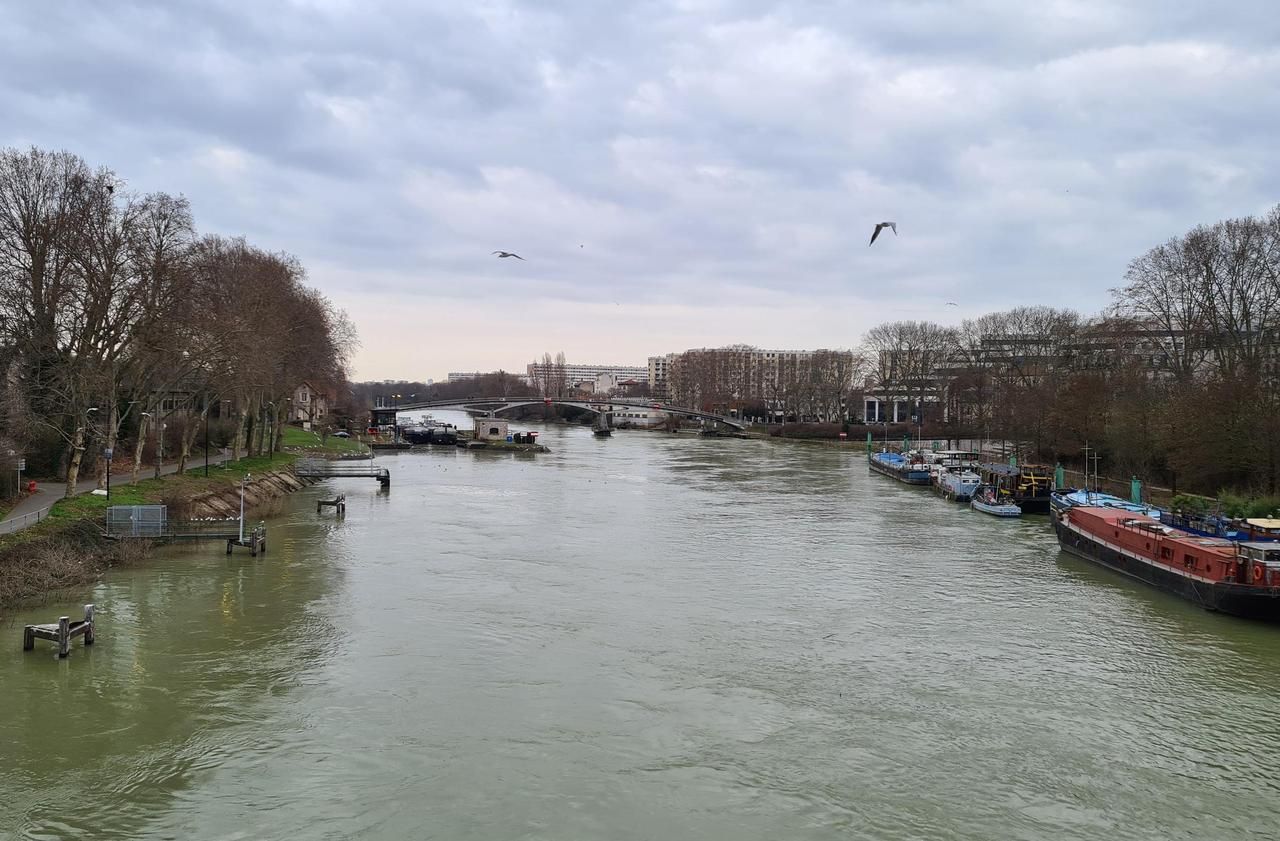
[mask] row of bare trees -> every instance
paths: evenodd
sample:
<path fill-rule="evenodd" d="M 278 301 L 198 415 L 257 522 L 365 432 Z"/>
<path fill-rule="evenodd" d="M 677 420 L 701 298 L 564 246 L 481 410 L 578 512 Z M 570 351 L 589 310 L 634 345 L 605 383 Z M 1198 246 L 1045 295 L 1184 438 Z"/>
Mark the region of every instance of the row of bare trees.
<path fill-rule="evenodd" d="M 267 252 L 240 239 L 198 234 L 187 199 L 165 193 L 133 194 L 112 170 L 93 169 L 75 154 L 34 149 L 0 149 L 0 376 L 7 385 L 0 424 L 14 439 L 9 445 L 30 451 L 54 450 L 71 494 L 87 453 L 95 458 L 100 484 L 108 467 L 95 456 L 129 439 L 133 474 L 140 472 L 146 442 L 168 427 L 183 467 L 209 413 L 236 419 L 235 452 L 261 453 L 275 447 L 294 389 L 306 381 L 322 393 L 341 388 L 356 334 L 346 316 L 306 283 L 304 269 L 292 255 Z"/>
<path fill-rule="evenodd" d="M 1280 209 L 1267 214 L 1200 226 L 1155 248 L 1132 261 L 1106 312 L 1088 319 L 1074 311 L 1044 307 L 1019 307 L 969 320 L 956 327 L 909 321 L 881 325 L 868 332 L 863 348 L 868 363 L 867 394 L 889 401 L 901 400 L 972 435 L 1022 442 L 1029 456 L 1071 461 L 1089 444 L 1114 472 L 1132 472 L 1188 489 L 1211 493 L 1226 488 L 1275 493 L 1280 482 Z"/>
<path fill-rule="evenodd" d="M 529 372 L 538 391 L 543 397 L 563 398 L 569 395 L 572 385 L 569 381 L 565 352 L 561 351 L 553 357 L 549 352 L 545 352 L 540 362 L 536 360 L 529 368 Z"/>

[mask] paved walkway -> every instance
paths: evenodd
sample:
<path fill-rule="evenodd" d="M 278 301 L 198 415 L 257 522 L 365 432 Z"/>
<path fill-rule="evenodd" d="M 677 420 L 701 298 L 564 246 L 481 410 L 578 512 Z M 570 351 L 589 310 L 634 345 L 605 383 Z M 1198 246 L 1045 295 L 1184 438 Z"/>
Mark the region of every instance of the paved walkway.
<path fill-rule="evenodd" d="M 54 503 L 65 496 L 65 482 L 38 482 L 38 492 L 25 498 L 0 519 L 0 535 L 24 529 L 39 522 Z M 97 487 L 96 474 L 76 483 L 76 495 L 90 492 Z M 122 472 L 112 471 L 112 486 L 132 484 L 131 468 Z M 218 453 L 209 453 L 209 465 L 213 466 L 231 460 L 231 456 Z M 198 456 L 189 458 L 187 464 L 188 470 L 204 466 L 204 457 L 202 451 Z M 160 475 L 177 473 L 178 461 L 161 465 Z M 143 467 L 139 475 L 140 479 L 155 478 L 155 466 L 148 465 Z"/>

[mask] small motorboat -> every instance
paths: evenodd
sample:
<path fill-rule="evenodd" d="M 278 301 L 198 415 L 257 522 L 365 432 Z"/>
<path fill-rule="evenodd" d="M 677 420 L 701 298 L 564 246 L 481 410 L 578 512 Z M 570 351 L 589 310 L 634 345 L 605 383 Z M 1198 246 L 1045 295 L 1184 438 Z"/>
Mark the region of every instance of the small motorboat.
<path fill-rule="evenodd" d="M 975 510 L 995 516 L 1008 518 L 1019 517 L 1023 514 L 1021 507 L 1011 502 L 1000 500 L 994 487 L 987 485 L 982 485 L 975 491 L 970 501 L 971 507 Z"/>

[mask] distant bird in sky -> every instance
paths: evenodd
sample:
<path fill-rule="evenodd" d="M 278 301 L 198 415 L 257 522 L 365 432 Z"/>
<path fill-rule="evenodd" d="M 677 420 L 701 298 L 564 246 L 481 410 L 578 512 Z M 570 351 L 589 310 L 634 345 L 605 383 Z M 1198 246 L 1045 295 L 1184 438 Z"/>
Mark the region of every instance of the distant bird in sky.
<path fill-rule="evenodd" d="M 887 227 L 891 229 L 896 237 L 897 234 L 896 229 L 896 222 L 887 221 L 885 222 L 877 223 L 869 244 L 869 246 L 873 244 L 881 232 L 881 230 Z"/>
<path fill-rule="evenodd" d="M 500 259 L 505 258 L 514 257 L 523 261 L 525 259 L 517 254 L 511 252 L 499 251 L 494 251 L 493 254 L 498 256 Z"/>
<path fill-rule="evenodd" d="M 948 306 L 957 306 L 959 305 L 955 302 L 946 302 L 947 307 Z"/>

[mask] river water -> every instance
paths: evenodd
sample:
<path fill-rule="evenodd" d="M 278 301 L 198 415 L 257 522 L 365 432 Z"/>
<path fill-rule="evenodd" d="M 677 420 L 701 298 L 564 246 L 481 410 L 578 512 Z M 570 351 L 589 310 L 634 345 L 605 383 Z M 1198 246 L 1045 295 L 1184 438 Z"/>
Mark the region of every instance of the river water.
<path fill-rule="evenodd" d="M 1058 553 L 1045 518 L 998 521 L 871 473 L 856 450 L 632 432 L 597 441 L 583 428 L 548 427 L 541 438 L 554 452 L 530 457 L 442 450 L 382 457 L 394 476 L 387 495 L 370 479 L 343 480 L 295 495 L 270 523 L 270 553 L 257 559 L 213 546 L 165 550 L 142 568 L 115 571 L 94 588 L 0 624 L 0 837 L 30 839 L 1055 839 L 1246 839 L 1280 834 L 1280 629 L 1216 616 Z M 101 609 L 98 644 L 59 662 L 48 643 L 22 654 L 20 624 L 72 613 L 89 600 Z M 315 514 L 314 498 L 338 488 L 348 495 L 346 520 Z"/>

